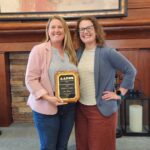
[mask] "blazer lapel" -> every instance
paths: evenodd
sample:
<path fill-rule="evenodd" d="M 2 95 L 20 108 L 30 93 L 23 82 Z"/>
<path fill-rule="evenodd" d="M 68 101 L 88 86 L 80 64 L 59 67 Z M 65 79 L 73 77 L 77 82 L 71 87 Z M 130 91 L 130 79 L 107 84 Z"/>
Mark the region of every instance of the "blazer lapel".
<path fill-rule="evenodd" d="M 47 42 L 45 46 L 46 54 L 45 52 L 46 57 L 45 55 L 46 61 L 46 66 L 48 70 L 49 68 L 49 67 L 52 55 L 51 47 L 51 43 L 49 42 Z"/>

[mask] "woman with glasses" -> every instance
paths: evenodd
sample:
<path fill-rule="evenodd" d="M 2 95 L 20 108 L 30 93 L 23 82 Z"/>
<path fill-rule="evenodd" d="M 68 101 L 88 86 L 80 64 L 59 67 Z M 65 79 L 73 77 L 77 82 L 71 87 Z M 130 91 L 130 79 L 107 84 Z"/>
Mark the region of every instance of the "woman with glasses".
<path fill-rule="evenodd" d="M 116 137 L 117 115 L 118 105 L 123 97 L 129 89 L 133 88 L 134 80 L 135 80 L 136 70 L 132 64 L 122 55 L 114 49 L 106 47 L 105 42 L 104 36 L 105 34 L 102 27 L 97 20 L 93 17 L 82 17 L 77 23 L 77 37 L 80 48 L 77 50 L 78 64 L 78 70 L 80 78 L 80 88 L 81 96 L 77 106 L 75 125 L 76 138 L 77 150 L 115 150 Z M 119 87 L 118 91 L 113 90 L 115 89 L 114 83 L 115 81 L 115 75 L 118 70 L 122 72 L 124 75 L 122 82 Z"/>

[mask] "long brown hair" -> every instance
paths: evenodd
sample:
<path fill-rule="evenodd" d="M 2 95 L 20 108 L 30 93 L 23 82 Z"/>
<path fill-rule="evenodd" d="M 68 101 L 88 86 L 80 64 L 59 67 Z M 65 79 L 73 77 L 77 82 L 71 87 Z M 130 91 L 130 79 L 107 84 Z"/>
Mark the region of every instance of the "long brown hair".
<path fill-rule="evenodd" d="M 78 20 L 77 25 L 77 32 L 76 33 L 77 37 L 77 41 L 79 45 L 83 48 L 85 48 L 85 44 L 81 41 L 79 33 L 79 26 L 81 22 L 81 21 L 86 20 L 88 20 L 92 22 L 96 33 L 96 41 L 97 45 L 102 46 L 104 45 L 105 41 L 105 33 L 102 26 L 95 17 L 91 16 L 86 16 L 82 17 Z"/>
<path fill-rule="evenodd" d="M 73 46 L 73 44 L 70 32 L 67 24 L 63 18 L 59 16 L 52 16 L 49 20 L 46 27 L 46 42 L 50 41 L 49 32 L 48 34 L 49 30 L 49 27 L 52 20 L 55 19 L 59 20 L 62 24 L 64 29 L 65 35 L 63 42 L 63 50 L 68 54 L 70 62 L 75 63 L 73 64 L 77 64 L 77 60 L 75 50 Z"/>

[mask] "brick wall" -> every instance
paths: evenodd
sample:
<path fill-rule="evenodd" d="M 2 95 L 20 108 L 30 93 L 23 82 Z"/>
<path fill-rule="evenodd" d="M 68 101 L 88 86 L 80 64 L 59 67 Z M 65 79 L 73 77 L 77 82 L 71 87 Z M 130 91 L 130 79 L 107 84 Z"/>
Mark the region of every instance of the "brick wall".
<path fill-rule="evenodd" d="M 19 52 L 15 53 L 11 53 L 9 54 L 10 64 L 10 77 L 11 89 L 12 107 L 13 121 L 16 122 L 33 122 L 32 119 L 32 113 L 30 108 L 26 104 L 29 93 L 26 88 L 25 85 L 25 76 L 26 66 L 28 58 L 28 56 L 29 52 Z"/>

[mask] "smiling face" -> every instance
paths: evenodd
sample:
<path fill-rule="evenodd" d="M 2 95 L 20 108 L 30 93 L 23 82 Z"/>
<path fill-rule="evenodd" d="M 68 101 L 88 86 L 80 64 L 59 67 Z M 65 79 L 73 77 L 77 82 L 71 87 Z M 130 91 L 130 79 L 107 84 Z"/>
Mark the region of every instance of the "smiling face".
<path fill-rule="evenodd" d="M 64 28 L 62 22 L 60 20 L 56 19 L 52 19 L 49 25 L 48 32 L 49 38 L 50 36 L 50 40 L 53 46 L 53 44 L 60 44 L 61 43 L 62 44 L 63 39 L 64 41 L 65 33 Z"/>
<path fill-rule="evenodd" d="M 90 46 L 91 48 L 91 45 L 95 46 L 96 44 L 96 34 L 93 23 L 89 20 L 82 20 L 79 25 L 79 33 L 81 41 L 85 44 L 85 48 L 86 47 Z"/>

